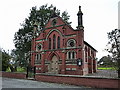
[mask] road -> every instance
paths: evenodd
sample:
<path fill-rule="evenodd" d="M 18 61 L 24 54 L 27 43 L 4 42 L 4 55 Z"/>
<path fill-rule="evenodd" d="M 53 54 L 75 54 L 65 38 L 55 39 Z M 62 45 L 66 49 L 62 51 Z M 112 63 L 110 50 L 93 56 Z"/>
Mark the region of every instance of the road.
<path fill-rule="evenodd" d="M 81 89 L 79 88 L 91 88 L 89 87 L 78 86 L 63 84 L 52 83 L 44 82 L 30 80 L 18 79 L 6 78 L 2 78 L 2 88 L 75 88 L 73 89 L 77 88 Z"/>

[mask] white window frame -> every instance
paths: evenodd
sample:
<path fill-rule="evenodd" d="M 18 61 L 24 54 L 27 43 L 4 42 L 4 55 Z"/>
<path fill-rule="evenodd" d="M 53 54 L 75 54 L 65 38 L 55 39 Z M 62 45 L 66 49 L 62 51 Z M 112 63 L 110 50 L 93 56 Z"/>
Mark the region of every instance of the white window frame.
<path fill-rule="evenodd" d="M 35 64 L 40 64 L 41 63 L 42 55 L 41 53 L 37 53 L 35 56 Z"/>
<path fill-rule="evenodd" d="M 71 40 L 72 41 L 74 42 L 74 46 L 72 47 L 76 47 L 76 40 L 74 39 L 69 39 L 67 42 L 67 47 L 71 47 L 70 44 Z"/>

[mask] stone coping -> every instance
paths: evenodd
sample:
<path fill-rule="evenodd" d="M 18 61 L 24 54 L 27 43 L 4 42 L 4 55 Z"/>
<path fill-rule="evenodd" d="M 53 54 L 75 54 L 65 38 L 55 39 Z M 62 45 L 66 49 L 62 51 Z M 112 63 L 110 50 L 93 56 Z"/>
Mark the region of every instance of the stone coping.
<path fill-rule="evenodd" d="M 79 75 L 74 75 L 62 74 L 57 74 L 45 73 L 36 73 L 36 75 L 40 75 L 51 76 L 55 76 L 66 77 L 70 77 L 83 78 L 88 78 L 101 79 L 113 79 L 120 80 L 120 78 L 107 77 L 99 76 L 91 76 Z"/>

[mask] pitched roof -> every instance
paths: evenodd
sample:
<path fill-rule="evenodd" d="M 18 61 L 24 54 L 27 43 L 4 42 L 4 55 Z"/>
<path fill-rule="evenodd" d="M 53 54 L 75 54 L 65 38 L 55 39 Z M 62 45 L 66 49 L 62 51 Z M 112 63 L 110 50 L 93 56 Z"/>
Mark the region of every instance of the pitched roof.
<path fill-rule="evenodd" d="M 91 48 L 95 51 L 98 52 L 98 51 L 85 41 L 84 40 L 84 44 L 85 44 Z"/>

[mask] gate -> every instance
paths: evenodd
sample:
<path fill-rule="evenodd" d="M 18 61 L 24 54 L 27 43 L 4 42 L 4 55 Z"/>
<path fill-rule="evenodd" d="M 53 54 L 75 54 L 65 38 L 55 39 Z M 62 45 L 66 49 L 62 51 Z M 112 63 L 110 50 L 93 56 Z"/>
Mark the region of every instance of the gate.
<path fill-rule="evenodd" d="M 27 70 L 26 78 L 30 79 L 34 79 L 35 77 L 36 69 L 35 65 L 34 67 L 30 66 L 29 67 L 28 65 Z"/>

